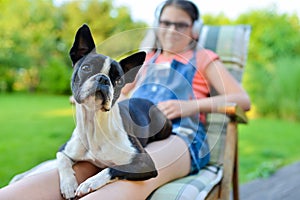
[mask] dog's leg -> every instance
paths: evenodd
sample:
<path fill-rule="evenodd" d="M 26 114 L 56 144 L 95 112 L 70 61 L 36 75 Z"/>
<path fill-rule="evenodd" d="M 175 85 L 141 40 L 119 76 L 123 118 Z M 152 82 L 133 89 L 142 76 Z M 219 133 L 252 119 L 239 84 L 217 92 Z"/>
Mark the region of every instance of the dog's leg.
<path fill-rule="evenodd" d="M 102 187 L 108 183 L 115 181 L 119 179 L 123 179 L 136 181 L 141 180 L 146 180 L 157 176 L 157 171 L 153 162 L 150 156 L 147 152 L 143 152 L 145 153 L 140 153 L 136 154 L 131 163 L 125 165 L 115 166 L 111 168 L 106 168 L 97 174 L 89 178 L 85 181 L 79 185 L 76 191 L 76 196 L 80 197 L 96 190 Z"/>
<path fill-rule="evenodd" d="M 115 179 L 111 179 L 112 177 L 110 172 L 110 168 L 106 168 L 102 170 L 102 171 L 95 175 L 87 179 L 87 180 L 80 184 L 76 191 L 76 196 L 80 197 L 84 195 L 94 191 L 102 187 L 108 183 L 117 180 L 115 177 Z"/>
<path fill-rule="evenodd" d="M 75 192 L 78 186 L 77 179 L 76 181 L 75 173 L 72 167 L 74 163 L 72 160 L 63 153 L 62 152 L 58 152 L 56 156 L 57 157 L 59 177 L 60 179 L 60 187 L 61 193 L 65 199 L 70 199 L 75 197 Z"/>
<path fill-rule="evenodd" d="M 112 177 L 113 178 L 117 177 L 119 179 L 133 180 L 134 181 L 146 180 L 157 176 L 158 173 L 155 167 L 155 165 L 152 159 L 148 153 L 144 151 L 145 152 L 136 154 L 131 163 L 124 165 L 115 166 L 111 168 L 110 169 L 110 173 Z"/>
<path fill-rule="evenodd" d="M 76 191 L 76 196 L 82 196 L 94 191 L 102 187 L 108 183 L 121 179 L 132 180 L 136 181 L 141 180 L 146 180 L 157 176 L 157 171 L 155 167 L 154 163 L 149 154 L 145 151 L 137 153 L 129 164 L 121 165 L 117 165 L 110 168 L 106 168 L 97 174 L 91 177 L 79 185 Z"/>

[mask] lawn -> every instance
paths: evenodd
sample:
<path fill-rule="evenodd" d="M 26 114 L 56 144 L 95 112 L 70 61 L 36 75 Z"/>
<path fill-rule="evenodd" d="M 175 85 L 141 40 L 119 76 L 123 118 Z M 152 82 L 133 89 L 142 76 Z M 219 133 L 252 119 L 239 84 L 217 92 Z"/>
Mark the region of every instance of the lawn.
<path fill-rule="evenodd" d="M 0 159 L 0 187 L 5 186 L 15 174 L 22 172 L 43 161 L 49 159 L 54 158 L 57 150 L 70 136 L 74 127 L 74 107 L 69 104 L 68 96 L 37 95 L 19 94 L 12 94 L 8 95 L 0 94 L 0 150 L 1 154 Z M 258 177 L 265 177 L 280 167 L 300 160 L 299 148 L 300 134 L 298 134 L 300 128 L 300 124 L 298 123 L 275 119 L 251 119 L 248 125 L 240 125 L 239 146 L 240 178 L 241 182 L 246 182 L 254 179 Z"/>
<path fill-rule="evenodd" d="M 300 136 L 299 132 L 300 128 L 300 123 L 276 119 L 250 119 L 249 124 L 239 126 L 239 155 L 240 177 L 241 182 L 246 182 L 258 177 L 267 177 L 277 169 L 285 165 L 300 161 L 299 146 Z"/>
<path fill-rule="evenodd" d="M 26 170 L 42 161 L 52 158 L 54 158 L 57 150 L 68 138 L 71 134 L 74 127 L 73 108 L 69 103 L 67 96 L 32 95 L 13 94 L 15 95 L 0 95 L 0 164 L 0 187 L 8 183 L 11 177 L 17 173 Z"/>

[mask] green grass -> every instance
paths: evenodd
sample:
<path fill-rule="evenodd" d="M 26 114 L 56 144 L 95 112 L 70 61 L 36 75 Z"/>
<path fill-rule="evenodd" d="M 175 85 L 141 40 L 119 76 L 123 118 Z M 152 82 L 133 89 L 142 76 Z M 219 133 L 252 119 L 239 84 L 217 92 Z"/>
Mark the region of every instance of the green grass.
<path fill-rule="evenodd" d="M 246 182 L 259 177 L 262 178 L 267 177 L 279 168 L 285 165 L 300 161 L 299 146 L 300 136 L 299 132 L 300 128 L 300 123 L 275 119 L 251 119 L 248 125 L 243 125 L 239 126 L 239 156 L 240 178 L 241 182 Z"/>
<path fill-rule="evenodd" d="M 0 187 L 8 183 L 11 177 L 17 173 L 24 171 L 41 162 L 48 159 L 54 158 L 57 150 L 70 136 L 74 127 L 73 112 L 67 96 L 33 95 L 14 94 L 12 95 L 0 95 L 0 150 L 1 154 L 0 159 Z"/>
<path fill-rule="evenodd" d="M 16 174 L 24 171 L 45 160 L 54 158 L 57 150 L 70 136 L 74 127 L 73 107 L 69 103 L 68 96 L 39 95 L 17 94 L 10 94 L 8 95 L 0 94 L 0 150 L 1 154 L 0 159 L 0 187 L 6 185 L 12 177 Z M 251 119 L 248 125 L 239 125 L 239 153 L 240 179 L 242 183 L 252 180 L 259 177 L 265 177 L 269 175 L 280 167 L 300 160 L 299 148 L 300 134 L 298 134 L 300 127 L 300 123 L 293 122 L 275 119 Z"/>

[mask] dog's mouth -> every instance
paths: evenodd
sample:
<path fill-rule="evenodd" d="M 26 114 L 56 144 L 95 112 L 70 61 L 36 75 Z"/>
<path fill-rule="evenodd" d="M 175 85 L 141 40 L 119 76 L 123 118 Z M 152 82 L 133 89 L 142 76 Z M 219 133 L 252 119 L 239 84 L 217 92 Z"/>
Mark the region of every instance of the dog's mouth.
<path fill-rule="evenodd" d="M 105 100 L 105 96 L 101 90 L 99 90 L 95 92 L 95 99 L 98 100 L 103 100 L 102 105 Z"/>
<path fill-rule="evenodd" d="M 110 89 L 104 89 L 106 90 L 100 89 L 102 90 L 97 90 L 95 93 L 95 102 L 97 107 L 98 107 L 97 105 L 100 104 L 100 108 L 99 109 L 106 112 L 107 111 L 109 111 L 111 106 L 111 101 L 109 95 L 107 94 L 109 94 L 108 90 Z"/>
<path fill-rule="evenodd" d="M 98 111 L 100 110 L 104 112 L 106 112 L 110 110 L 112 104 L 109 95 L 104 92 L 101 90 L 97 90 L 94 92 L 92 92 L 84 97 L 84 98 L 81 97 L 79 102 L 77 101 L 78 103 L 83 105 L 90 110 Z"/>

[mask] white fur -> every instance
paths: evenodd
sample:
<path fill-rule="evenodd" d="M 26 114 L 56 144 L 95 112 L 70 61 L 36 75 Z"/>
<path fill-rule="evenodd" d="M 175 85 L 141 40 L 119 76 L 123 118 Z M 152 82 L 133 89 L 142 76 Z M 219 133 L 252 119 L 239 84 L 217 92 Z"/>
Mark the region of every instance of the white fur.
<path fill-rule="evenodd" d="M 77 104 L 76 106 L 77 114 L 76 118 L 77 124 L 72 137 L 67 146 L 64 152 L 72 158 L 76 160 L 80 159 L 99 160 L 93 163 L 97 165 L 97 162 L 101 161 L 101 168 L 103 165 L 103 163 L 107 163 L 107 165 L 114 164 L 120 165 L 129 163 L 131 157 L 136 151 L 132 145 L 129 140 L 126 132 L 123 125 L 119 110 L 118 104 L 115 104 L 109 112 L 95 111 L 88 109 L 83 105 Z M 80 152 L 76 153 L 78 151 L 74 151 L 74 147 L 78 149 L 78 146 L 80 146 Z M 77 145 L 69 145 L 69 143 L 74 143 Z M 81 152 L 80 155 L 77 154 Z M 81 154 L 84 152 L 84 155 Z M 113 156 L 113 160 L 111 160 Z"/>
<path fill-rule="evenodd" d="M 76 180 L 72 169 L 73 161 L 79 161 L 84 160 L 92 162 L 95 165 L 101 168 L 113 165 L 122 165 L 130 163 L 136 153 L 136 149 L 132 145 L 129 140 L 123 125 L 119 110 L 118 104 L 115 104 L 109 112 L 95 111 L 85 105 L 77 104 L 76 102 L 76 127 L 71 138 L 62 152 L 57 153 L 58 166 L 61 183 L 61 191 L 65 198 L 69 199 L 74 197 L 74 192 L 77 186 Z M 103 180 L 93 183 L 90 181 L 97 180 L 96 178 L 87 179 L 87 183 L 84 182 L 82 188 L 86 188 L 86 185 L 94 185 L 90 189 L 102 187 L 111 178 L 106 178 Z M 94 175 L 98 177 L 106 177 L 109 175 L 103 175 L 104 171 L 101 175 Z M 83 193 L 80 188 L 78 193 Z M 82 189 L 86 192 L 90 190 Z"/>
<path fill-rule="evenodd" d="M 111 66 L 111 60 L 108 56 L 105 60 L 105 61 L 102 68 L 101 73 L 106 74 L 108 75 L 109 73 L 109 71 L 111 67 L 110 64 Z"/>
<path fill-rule="evenodd" d="M 90 95 L 91 91 L 92 86 L 93 88 L 94 80 L 92 79 L 95 79 L 91 77 L 91 79 L 90 77 L 87 81 L 86 80 L 82 86 L 80 93 L 80 97 L 79 98 L 83 100 L 87 99 Z M 92 76 L 94 77 L 97 75 Z"/>
<path fill-rule="evenodd" d="M 62 194 L 64 198 L 69 199 L 75 197 L 74 192 L 77 189 L 78 185 L 77 180 L 76 182 L 75 172 L 74 172 L 72 167 L 74 163 L 73 161 L 69 159 L 66 155 L 60 152 L 58 152 L 56 156 L 57 156 L 58 164 L 58 170 L 60 178 L 60 189 Z"/>
<path fill-rule="evenodd" d="M 96 190 L 100 188 L 106 184 L 113 181 L 117 180 L 118 179 L 112 180 L 111 181 L 111 177 L 109 173 L 108 169 L 105 169 L 103 170 L 94 176 L 89 178 L 85 181 L 79 185 L 76 191 L 76 196 L 81 196 L 88 193 Z"/>

